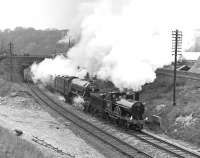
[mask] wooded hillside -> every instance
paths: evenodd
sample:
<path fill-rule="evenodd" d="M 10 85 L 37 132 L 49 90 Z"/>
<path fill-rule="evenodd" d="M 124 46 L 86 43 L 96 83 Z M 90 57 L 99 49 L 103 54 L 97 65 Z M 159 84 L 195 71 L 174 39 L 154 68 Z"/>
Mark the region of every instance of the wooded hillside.
<path fill-rule="evenodd" d="M 65 35 L 67 35 L 68 30 L 60 30 L 52 29 L 40 30 L 36 30 L 33 28 L 26 28 L 18 27 L 13 30 L 7 29 L 3 31 L 0 30 L 0 53 L 4 53 L 8 52 L 9 48 L 9 43 L 12 42 L 13 44 L 13 50 L 14 54 L 18 54 L 23 55 L 21 54 L 38 55 L 47 55 L 55 53 L 59 53 L 66 52 L 68 48 L 68 43 L 58 43 L 58 41 L 62 39 Z"/>

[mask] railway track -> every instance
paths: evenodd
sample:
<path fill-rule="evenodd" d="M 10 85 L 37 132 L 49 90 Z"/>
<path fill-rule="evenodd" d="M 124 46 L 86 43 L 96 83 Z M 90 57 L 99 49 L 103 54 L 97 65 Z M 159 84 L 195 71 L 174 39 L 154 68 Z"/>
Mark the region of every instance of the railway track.
<path fill-rule="evenodd" d="M 121 152 L 128 157 L 135 157 L 134 153 L 140 154 L 144 157 L 156 157 L 156 156 L 147 152 L 146 153 L 142 152 L 138 149 L 132 146 L 135 142 L 135 138 L 136 138 L 158 149 L 167 153 L 172 157 L 187 158 L 196 158 L 200 157 L 200 154 L 189 150 L 172 143 L 166 140 L 161 139 L 145 131 L 139 132 L 134 132 L 130 130 L 128 130 L 124 131 L 124 133 L 128 134 L 124 136 L 114 129 L 108 125 L 95 120 L 91 121 L 92 120 L 84 120 L 80 117 L 77 116 L 77 114 L 71 113 L 62 107 L 61 107 L 54 101 L 45 94 L 41 90 L 34 86 L 28 86 L 31 88 L 35 95 L 41 99 L 43 103 L 48 104 L 48 102 L 52 102 L 49 104 L 55 104 L 53 105 L 49 106 L 65 117 L 66 117 L 67 114 L 67 119 L 70 119 L 73 123 L 78 124 L 78 125 L 81 129 L 83 125 L 86 127 L 88 126 L 84 124 L 90 124 L 88 125 L 95 129 L 96 130 L 90 130 L 93 131 L 88 133 L 90 133 L 96 137 L 100 138 L 100 139 L 104 138 L 107 140 L 101 140 L 105 143 L 108 143 L 107 138 L 107 137 L 111 136 L 113 140 L 108 142 L 116 142 L 123 144 L 124 145 L 113 145 L 114 143 L 111 146 L 115 148 L 117 151 Z M 104 135 L 104 134 L 108 136 L 102 136 L 100 135 L 96 136 L 93 134 L 100 132 Z M 83 120 L 83 123 L 76 123 L 77 118 L 73 117 L 78 117 L 79 122 Z M 83 126 L 84 130 L 88 130 L 90 128 L 84 128 Z M 132 151 L 132 155 L 130 154 L 126 155 L 131 151 Z M 56 106 L 59 106 L 59 109 L 55 109 Z M 97 132 L 93 132 L 94 131 L 98 131 Z M 43 99 L 46 98 L 45 100 Z"/>
<path fill-rule="evenodd" d="M 121 137 L 122 137 L 123 140 L 130 144 L 134 144 L 136 138 L 147 144 L 148 144 L 170 155 L 170 158 L 172 157 L 185 158 L 200 158 L 200 154 L 191 150 L 189 150 L 181 146 L 168 141 L 160 138 L 144 130 L 140 132 L 136 132 L 131 130 L 122 129 L 123 132 L 127 134 L 128 135 L 123 136 L 116 130 L 111 127 L 108 127 L 111 125 L 102 124 L 95 121 L 93 123 L 100 127 L 106 131 L 115 134 L 113 133 L 117 133 L 116 136 Z M 117 129 L 119 129 L 120 130 L 118 126 Z M 154 154 L 153 157 L 155 156 L 156 157 Z"/>
<path fill-rule="evenodd" d="M 166 140 L 159 138 L 156 136 L 148 132 L 144 131 L 143 131 L 139 133 L 129 133 L 132 135 L 137 138 L 154 146 L 160 149 L 170 153 L 170 154 L 180 158 L 199 158 L 200 156 L 200 154 L 196 152 L 189 150 L 180 146 Z"/>
<path fill-rule="evenodd" d="M 117 151 L 121 153 L 126 157 L 137 158 L 153 158 L 152 156 L 134 147 L 118 138 L 106 132 L 102 129 L 87 121 L 77 115 L 72 111 L 67 110 L 50 98 L 43 92 L 37 87 L 33 85 L 28 84 L 28 86 L 33 93 L 34 95 L 40 103 L 44 104 L 49 107 L 55 111 L 60 115 L 73 123 L 80 128 L 84 130 L 93 136 L 99 139 L 99 140 L 115 149 Z"/>

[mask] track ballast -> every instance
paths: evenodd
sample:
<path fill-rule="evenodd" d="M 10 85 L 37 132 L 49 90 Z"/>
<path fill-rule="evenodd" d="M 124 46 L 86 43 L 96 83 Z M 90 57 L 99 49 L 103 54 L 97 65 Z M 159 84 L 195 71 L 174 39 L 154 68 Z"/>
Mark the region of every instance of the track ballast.
<path fill-rule="evenodd" d="M 179 146 L 166 140 L 159 138 L 145 131 L 140 132 L 142 133 L 132 133 L 130 134 L 134 136 L 141 140 L 150 144 L 155 147 L 167 152 L 173 155 L 174 156 L 181 158 L 199 158 L 200 156 L 200 154 L 197 153 L 189 150 L 185 148 Z"/>
<path fill-rule="evenodd" d="M 41 102 L 54 110 L 64 117 L 72 122 L 80 128 L 83 129 L 92 135 L 96 137 L 106 144 L 108 144 L 114 148 L 119 152 L 128 157 L 154 157 L 149 154 L 139 150 L 131 145 L 131 144 L 117 137 L 112 135 L 111 129 L 107 126 L 103 124 L 95 123 L 89 123 L 91 122 L 85 120 L 80 117 L 75 113 L 64 108 L 57 103 L 48 96 L 43 92 L 36 86 L 32 85 L 28 85 L 29 87 L 37 98 L 41 100 Z M 186 158 L 195 158 L 200 157 L 200 155 L 196 152 L 191 151 L 174 144 L 159 138 L 149 133 L 144 131 L 140 132 L 134 132 L 130 130 L 129 130 L 124 133 L 130 134 L 129 135 L 137 138 L 142 141 L 155 147 L 158 149 L 167 153 L 173 157 Z"/>
<path fill-rule="evenodd" d="M 115 149 L 117 151 L 123 154 L 124 156 L 134 158 L 151 158 L 153 157 L 144 152 L 117 138 L 101 129 L 89 122 L 88 122 L 77 115 L 72 111 L 70 111 L 64 108 L 57 103 L 41 91 L 38 87 L 34 85 L 28 84 L 28 86 L 31 90 L 33 93 L 35 97 L 40 103 L 45 105 L 49 107 L 55 111 L 60 115 L 68 120 L 69 120 L 74 124 L 80 128 L 91 134 L 93 136 L 99 139 L 99 140 Z"/>

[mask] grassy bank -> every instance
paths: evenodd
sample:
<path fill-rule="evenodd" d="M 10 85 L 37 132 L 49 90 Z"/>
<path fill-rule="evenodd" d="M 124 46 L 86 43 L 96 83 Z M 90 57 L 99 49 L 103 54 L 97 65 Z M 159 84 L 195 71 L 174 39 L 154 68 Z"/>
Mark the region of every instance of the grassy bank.
<path fill-rule="evenodd" d="M 0 128 L 0 157 L 7 158 L 45 158 L 40 150 L 35 147 L 35 146 L 28 142 L 18 137 L 11 133 L 7 130 L 1 127 Z"/>
<path fill-rule="evenodd" d="M 141 95 L 142 100 L 146 102 L 147 108 L 147 115 L 151 115 L 154 114 L 160 116 L 162 119 L 162 127 L 163 131 L 175 139 L 179 139 L 188 141 L 196 144 L 200 146 L 200 102 L 200 85 L 199 81 L 193 81 L 183 82 L 181 81 L 177 82 L 176 93 L 176 101 L 177 105 L 175 106 L 172 105 L 173 89 L 173 83 L 168 81 L 167 79 L 161 78 L 157 78 L 154 82 L 143 86 L 143 89 Z"/>

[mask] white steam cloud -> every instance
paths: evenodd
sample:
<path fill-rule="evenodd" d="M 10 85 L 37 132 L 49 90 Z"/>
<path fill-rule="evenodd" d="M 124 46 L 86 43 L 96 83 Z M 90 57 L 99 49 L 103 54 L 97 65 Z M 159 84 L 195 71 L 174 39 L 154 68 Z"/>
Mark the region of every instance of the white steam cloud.
<path fill-rule="evenodd" d="M 152 82 L 155 78 L 155 70 L 160 67 L 171 62 L 172 57 L 171 50 L 171 31 L 175 29 L 179 29 L 183 31 L 183 49 L 188 47 L 192 41 L 193 31 L 198 28 L 200 28 L 200 21 L 197 20 L 200 13 L 198 0 L 192 0 L 188 1 L 184 0 L 138 0 L 126 1 L 126 3 L 121 0 L 100 0 L 92 3 L 92 5 L 88 2 L 81 5 L 81 8 L 90 8 L 90 12 L 87 11 L 80 24 L 80 39 L 78 44 L 67 52 L 68 59 L 59 56 L 54 59 L 46 59 L 38 65 L 36 64 L 31 67 L 36 80 L 40 79 L 44 82 L 48 80 L 48 76 L 53 75 L 74 75 L 79 76 L 80 70 L 78 72 L 77 65 L 86 70 L 81 72 L 82 75 L 87 71 L 93 75 L 96 75 L 100 78 L 110 80 L 119 88 L 131 88 L 138 91 L 144 83 Z"/>
<path fill-rule="evenodd" d="M 85 76 L 86 72 L 85 70 L 79 68 L 75 65 L 73 64 L 71 60 L 66 59 L 64 56 L 60 55 L 58 57 L 57 55 L 54 59 L 48 58 L 47 58 L 40 63 L 38 64 L 34 63 L 31 67 L 31 71 L 33 72 L 33 81 L 36 82 L 39 80 L 43 82 L 43 83 L 47 83 L 48 82 L 57 75 L 67 75 L 65 74 L 72 76 L 78 76 L 82 78 Z"/>
<path fill-rule="evenodd" d="M 84 99 L 80 96 L 76 96 L 78 97 L 74 97 L 73 100 L 73 106 L 74 106 L 80 110 L 82 110 L 83 112 L 84 108 L 84 105 L 83 104 L 85 103 Z"/>

